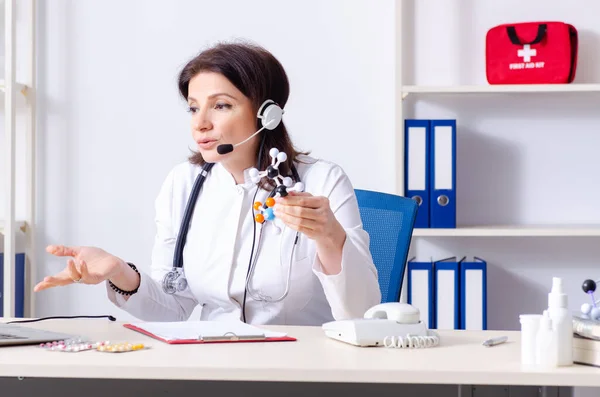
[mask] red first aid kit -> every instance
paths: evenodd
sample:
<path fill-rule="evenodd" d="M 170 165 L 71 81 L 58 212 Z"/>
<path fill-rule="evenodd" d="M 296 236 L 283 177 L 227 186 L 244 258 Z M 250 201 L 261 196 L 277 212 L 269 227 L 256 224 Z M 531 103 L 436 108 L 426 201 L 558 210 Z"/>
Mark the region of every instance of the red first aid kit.
<path fill-rule="evenodd" d="M 494 27 L 487 32 L 486 39 L 486 76 L 489 84 L 551 84 L 570 83 L 574 80 L 577 63 L 578 43 L 578 32 L 572 25 L 561 22 L 525 22 L 513 24 L 505 24 Z"/>

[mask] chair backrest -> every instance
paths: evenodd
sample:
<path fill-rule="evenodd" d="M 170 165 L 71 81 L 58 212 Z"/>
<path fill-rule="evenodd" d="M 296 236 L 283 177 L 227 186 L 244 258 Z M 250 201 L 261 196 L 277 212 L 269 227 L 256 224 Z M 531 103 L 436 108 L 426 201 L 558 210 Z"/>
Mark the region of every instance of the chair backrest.
<path fill-rule="evenodd" d="M 417 211 L 417 204 L 415 200 L 400 196 L 374 191 L 355 189 L 363 227 L 370 237 L 370 249 L 374 263 L 378 271 L 378 276 L 382 298 L 382 302 L 399 302 L 401 289 Z"/>

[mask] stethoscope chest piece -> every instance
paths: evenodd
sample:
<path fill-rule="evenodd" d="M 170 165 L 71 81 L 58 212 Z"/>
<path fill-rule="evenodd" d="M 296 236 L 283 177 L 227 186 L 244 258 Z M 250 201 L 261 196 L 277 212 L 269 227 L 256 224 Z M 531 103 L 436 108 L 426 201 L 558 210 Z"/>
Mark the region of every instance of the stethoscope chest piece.
<path fill-rule="evenodd" d="M 188 284 L 182 268 L 174 268 L 167 273 L 163 278 L 162 284 L 164 292 L 171 294 L 185 290 L 187 288 Z"/>

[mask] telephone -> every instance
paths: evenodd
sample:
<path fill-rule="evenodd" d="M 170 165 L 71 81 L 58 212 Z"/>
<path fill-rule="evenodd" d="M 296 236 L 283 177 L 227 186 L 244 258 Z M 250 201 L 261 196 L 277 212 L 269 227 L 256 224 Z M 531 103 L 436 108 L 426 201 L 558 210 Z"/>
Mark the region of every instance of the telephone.
<path fill-rule="evenodd" d="M 396 302 L 389 302 L 376 305 L 365 312 L 364 317 L 359 319 L 333 321 L 323 324 L 322 327 L 327 337 L 361 347 L 378 346 L 384 346 L 390 348 L 424 348 L 437 346 L 439 342 L 439 335 L 427 329 L 424 322 L 420 321 L 420 313 L 419 309 L 409 304 Z"/>

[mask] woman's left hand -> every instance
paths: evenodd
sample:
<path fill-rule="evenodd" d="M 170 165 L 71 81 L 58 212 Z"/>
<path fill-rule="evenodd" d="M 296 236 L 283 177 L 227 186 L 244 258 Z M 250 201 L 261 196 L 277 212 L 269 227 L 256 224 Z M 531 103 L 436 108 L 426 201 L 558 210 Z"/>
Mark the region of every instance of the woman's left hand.
<path fill-rule="evenodd" d="M 327 197 L 319 196 L 314 196 L 306 192 L 290 192 L 286 197 L 280 197 L 275 200 L 274 213 L 284 223 L 289 227 L 302 233 L 312 239 L 329 246 L 340 247 L 342 246 L 346 236 L 345 231 L 342 226 L 337 220 L 330 207 L 329 201 Z"/>

